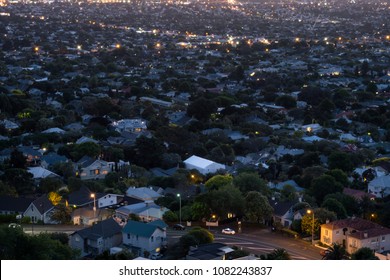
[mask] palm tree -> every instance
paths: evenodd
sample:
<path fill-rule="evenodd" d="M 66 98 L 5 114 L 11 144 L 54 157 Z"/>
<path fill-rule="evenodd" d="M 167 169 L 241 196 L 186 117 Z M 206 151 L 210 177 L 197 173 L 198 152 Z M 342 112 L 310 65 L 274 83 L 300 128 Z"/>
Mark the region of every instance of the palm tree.
<path fill-rule="evenodd" d="M 342 245 L 334 243 L 333 243 L 331 247 L 330 247 L 326 250 L 324 255 L 322 259 L 327 260 L 341 260 L 346 259 L 348 258 L 347 253 L 345 249 Z"/>
<path fill-rule="evenodd" d="M 290 255 L 286 250 L 287 249 L 279 248 L 278 249 L 274 249 L 274 251 L 268 254 L 266 259 L 269 260 L 291 260 L 291 256 Z"/>

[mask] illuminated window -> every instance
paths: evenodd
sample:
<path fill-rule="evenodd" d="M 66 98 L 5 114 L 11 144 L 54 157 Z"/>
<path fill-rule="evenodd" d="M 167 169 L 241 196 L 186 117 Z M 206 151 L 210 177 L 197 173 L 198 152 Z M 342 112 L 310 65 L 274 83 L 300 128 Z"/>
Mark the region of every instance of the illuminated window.
<path fill-rule="evenodd" d="M 329 233 L 328 230 L 325 230 L 325 236 L 328 236 Z"/>

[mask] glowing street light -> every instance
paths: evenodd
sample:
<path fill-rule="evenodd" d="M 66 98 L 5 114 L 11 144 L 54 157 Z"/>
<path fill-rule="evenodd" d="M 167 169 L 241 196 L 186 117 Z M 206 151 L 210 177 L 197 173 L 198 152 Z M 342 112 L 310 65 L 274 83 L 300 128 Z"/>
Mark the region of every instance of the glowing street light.
<path fill-rule="evenodd" d="M 179 194 L 177 194 L 177 197 L 179 197 L 179 224 L 181 224 L 181 195 Z"/>
<path fill-rule="evenodd" d="M 94 204 L 93 208 L 94 214 L 94 220 L 96 217 L 96 196 L 93 192 L 90 196 L 94 199 Z"/>
<path fill-rule="evenodd" d="M 311 241 L 313 245 L 314 243 L 314 221 L 315 217 L 314 215 L 314 211 L 310 209 L 308 209 L 307 212 L 308 214 L 312 214 L 312 231 L 311 229 L 312 233 L 312 236 Z"/>

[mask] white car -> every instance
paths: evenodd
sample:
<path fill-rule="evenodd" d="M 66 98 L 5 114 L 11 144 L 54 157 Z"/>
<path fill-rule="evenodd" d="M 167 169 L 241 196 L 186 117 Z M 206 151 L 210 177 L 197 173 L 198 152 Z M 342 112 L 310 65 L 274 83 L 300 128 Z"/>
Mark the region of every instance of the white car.
<path fill-rule="evenodd" d="M 224 234 L 228 234 L 233 235 L 235 234 L 235 231 L 234 230 L 229 228 L 226 228 L 222 230 L 223 235 Z"/>

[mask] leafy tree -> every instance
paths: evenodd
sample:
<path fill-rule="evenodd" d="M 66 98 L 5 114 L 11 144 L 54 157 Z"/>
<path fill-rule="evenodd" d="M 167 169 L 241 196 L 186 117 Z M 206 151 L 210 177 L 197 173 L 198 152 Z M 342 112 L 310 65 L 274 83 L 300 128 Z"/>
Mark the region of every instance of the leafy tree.
<path fill-rule="evenodd" d="M 207 198 L 208 198 L 207 202 L 209 207 L 212 211 L 212 212 L 223 218 L 227 217 L 229 213 L 232 213 L 238 215 L 242 214 L 244 203 L 244 199 L 239 189 L 231 185 L 225 185 L 217 190 L 211 191 L 213 192 L 208 193 Z"/>
<path fill-rule="evenodd" d="M 76 144 L 73 148 L 73 150 L 71 153 L 72 158 L 76 161 L 77 161 L 83 157 L 84 156 L 88 156 L 94 158 L 95 158 L 101 154 L 101 150 L 100 145 L 97 144 L 93 142 L 88 142 L 77 145 Z"/>
<path fill-rule="evenodd" d="M 39 188 L 41 192 L 45 193 L 58 191 L 62 186 L 63 184 L 61 180 L 62 179 L 51 177 L 46 177 L 48 178 L 44 178 L 40 181 Z"/>
<path fill-rule="evenodd" d="M 260 178 L 258 174 L 253 172 L 251 173 L 243 172 L 245 173 L 241 173 L 234 178 L 233 182 L 235 186 L 239 188 L 242 193 L 247 193 L 251 191 L 256 191 L 261 193 L 266 196 L 269 192 L 268 188 L 265 181 Z"/>
<path fill-rule="evenodd" d="M 56 238 L 48 234 L 30 235 L 25 234 L 22 229 L 16 228 L 9 228 L 3 225 L 0 229 L 0 249 L 0 258 L 10 260 L 67 260 L 76 259 L 79 255 L 77 251 L 71 249 L 68 245 L 61 242 Z"/>
<path fill-rule="evenodd" d="M 339 219 L 343 219 L 347 217 L 347 213 L 342 203 L 337 200 L 333 198 L 329 198 L 325 199 L 321 206 L 321 207 L 333 212 L 335 212 L 338 218 Z"/>
<path fill-rule="evenodd" d="M 345 209 L 348 216 L 359 215 L 360 213 L 359 208 L 359 204 L 357 200 L 353 197 L 342 193 L 333 193 L 335 194 L 330 194 L 325 197 L 324 200 L 325 201 L 330 198 L 334 199 L 341 203 L 342 205 Z"/>
<path fill-rule="evenodd" d="M 58 204 L 55 208 L 51 216 L 51 219 L 58 222 L 62 224 L 66 224 L 70 223 L 71 219 L 71 215 L 72 209 L 64 204 Z"/>
<path fill-rule="evenodd" d="M 186 234 L 192 236 L 193 236 L 197 242 L 197 245 L 212 243 L 214 240 L 214 236 L 212 233 L 205 229 L 200 227 L 194 227 Z"/>
<path fill-rule="evenodd" d="M 273 208 L 270 205 L 267 198 L 263 195 L 261 193 L 254 191 L 250 191 L 252 192 L 248 192 L 245 198 L 245 214 L 249 220 L 250 221 L 259 223 L 270 218 L 273 212 Z"/>
<path fill-rule="evenodd" d="M 282 201 L 293 201 L 297 199 L 297 196 L 295 188 L 291 185 L 287 184 L 285 185 L 284 185 L 280 193 Z"/>
<path fill-rule="evenodd" d="M 0 181 L 0 195 L 14 196 L 14 197 L 18 196 L 18 194 L 15 188 L 10 186 L 4 182 Z"/>
<path fill-rule="evenodd" d="M 326 174 L 331 176 L 339 183 L 344 187 L 348 187 L 350 183 L 349 182 L 347 174 L 342 170 L 340 169 L 333 169 L 331 170 L 326 172 Z"/>
<path fill-rule="evenodd" d="M 148 138 L 144 136 L 141 136 L 137 138 L 135 146 L 135 155 L 134 160 L 135 164 L 148 168 L 159 166 L 162 159 L 162 155 L 166 152 L 166 148 L 160 140 L 154 137 Z"/>
<path fill-rule="evenodd" d="M 26 167 L 27 159 L 23 154 L 23 153 L 16 149 L 13 149 L 12 153 L 11 151 L 10 159 L 9 163 L 12 168 L 18 168 L 23 169 Z"/>
<path fill-rule="evenodd" d="M 351 255 L 351 259 L 354 260 L 379 260 L 379 258 L 375 256 L 375 254 L 373 250 L 367 247 L 364 247 L 360 248 L 355 252 Z"/>
<path fill-rule="evenodd" d="M 296 99 L 293 97 L 289 95 L 283 95 L 276 98 L 275 103 L 276 105 L 285 107 L 287 109 L 295 108 L 297 104 Z"/>
<path fill-rule="evenodd" d="M 348 258 L 347 253 L 345 249 L 342 245 L 334 243 L 333 243 L 331 247 L 329 247 L 326 251 L 326 253 L 323 258 L 325 260 L 343 260 Z"/>
<path fill-rule="evenodd" d="M 345 172 L 350 172 L 354 169 L 354 165 L 348 153 L 341 152 L 337 151 L 331 153 L 328 159 L 329 170 L 330 169 L 340 169 Z"/>
<path fill-rule="evenodd" d="M 231 185 L 233 181 L 233 177 L 230 175 L 216 175 L 207 180 L 205 184 L 205 185 L 208 190 L 217 190 L 222 187 L 224 186 Z"/>
<path fill-rule="evenodd" d="M 59 204 L 61 202 L 62 198 L 57 192 L 51 192 L 48 194 L 48 198 L 51 203 L 55 206 Z"/>
<path fill-rule="evenodd" d="M 338 192 L 342 192 L 343 188 L 343 186 L 335 180 L 333 176 L 327 175 L 321 175 L 321 176 L 313 180 L 312 183 L 311 191 L 312 195 L 316 198 L 317 203 L 322 203 L 324 198 L 326 195 Z"/>
<path fill-rule="evenodd" d="M 276 249 L 275 249 L 270 253 L 265 256 L 261 256 L 261 259 L 268 260 L 291 260 L 291 256 L 290 255 L 287 251 L 286 249 L 282 248 L 278 248 Z"/>
<path fill-rule="evenodd" d="M 212 100 L 204 98 L 205 97 L 200 97 L 192 102 L 188 107 L 187 109 L 187 113 L 189 116 L 193 116 L 197 119 L 203 121 L 208 120 L 211 114 L 215 112 L 217 108 L 217 107 L 216 103 Z"/>
<path fill-rule="evenodd" d="M 164 221 L 169 223 L 170 222 L 176 222 L 178 221 L 178 217 L 175 213 L 171 211 L 168 211 L 164 213 L 163 218 Z"/>
<path fill-rule="evenodd" d="M 210 209 L 205 202 L 201 201 L 196 201 L 191 205 L 192 219 L 195 220 L 200 220 L 206 217 L 209 217 L 211 213 L 211 211 Z"/>
<path fill-rule="evenodd" d="M 314 209 L 314 235 L 318 235 L 320 227 L 321 224 L 325 224 L 327 221 L 332 221 L 336 220 L 336 215 L 335 213 L 323 208 L 316 208 L 318 209 Z M 312 234 L 313 220 L 313 215 L 308 213 L 303 216 L 301 224 L 302 230 L 302 232 L 308 234 Z"/>
<path fill-rule="evenodd" d="M 5 182 L 11 187 L 15 188 L 17 192 L 19 195 L 23 194 L 27 194 L 33 192 L 33 179 L 32 181 L 33 176 L 32 174 L 23 169 L 17 168 L 10 168 L 5 170 L 4 174 L 2 177 L 4 181 Z"/>

